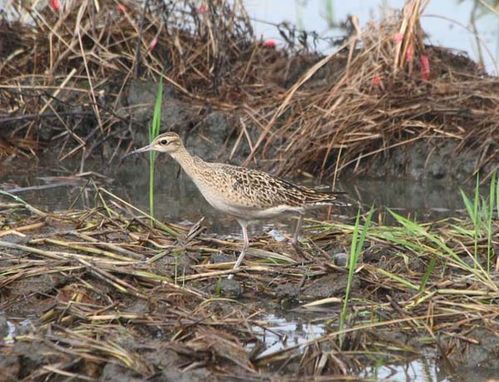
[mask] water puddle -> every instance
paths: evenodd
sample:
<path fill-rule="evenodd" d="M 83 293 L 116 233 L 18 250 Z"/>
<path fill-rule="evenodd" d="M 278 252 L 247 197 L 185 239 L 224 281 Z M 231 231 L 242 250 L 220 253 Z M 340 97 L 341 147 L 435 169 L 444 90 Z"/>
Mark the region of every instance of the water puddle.
<path fill-rule="evenodd" d="M 105 167 L 98 161 L 86 163 L 87 175 L 76 176 L 80 163 L 65 162 L 61 164 L 52 159 L 48 158 L 26 166 L 20 166 L 18 161 L 0 168 L 0 189 L 12 192 L 38 208 L 52 211 L 70 208 L 92 208 L 96 205 L 95 190 L 96 185 L 106 188 L 144 211 L 148 211 L 148 162 L 143 158 L 137 158 L 119 166 Z M 355 199 L 360 201 L 367 208 L 373 204 L 379 207 L 389 207 L 406 215 L 416 216 L 421 220 L 432 218 L 436 216 L 453 216 L 463 207 L 456 185 L 398 180 L 343 179 L 339 186 Z M 205 216 L 209 231 L 219 234 L 240 233 L 240 227 L 229 218 L 213 210 L 205 201 L 185 174 L 180 173 L 177 165 L 164 156 L 157 162 L 156 196 L 156 216 L 161 220 L 194 222 Z M 292 346 L 300 346 L 323 336 L 327 333 L 324 317 L 308 321 L 303 314 L 287 311 L 285 316 L 270 314 L 264 317 L 265 325 L 256 326 L 252 329 L 264 345 L 264 349 L 259 351 L 258 359 Z M 434 355 L 425 355 L 400 364 L 382 364 L 363 370 L 358 376 L 370 380 L 395 381 L 461 381 L 441 371 Z M 255 231 L 265 232 L 278 241 L 284 239 L 284 233 L 290 230 L 280 222 L 265 222 L 256 227 Z M 20 326 L 10 326 L 5 340 L 11 341 Z M 317 217 L 324 220 L 327 216 L 325 211 L 319 211 Z M 352 207 L 349 217 L 355 213 L 356 207 Z M 486 381 L 477 377 L 476 381 Z"/>
<path fill-rule="evenodd" d="M 265 326 L 256 326 L 252 328 L 254 332 L 265 345 L 265 351 L 258 353 L 258 358 L 262 358 L 273 353 L 291 346 L 301 345 L 309 341 L 320 337 L 327 333 L 324 325 L 305 321 L 301 321 L 298 317 L 291 319 L 278 316 L 274 314 L 269 314 L 264 316 Z"/>
<path fill-rule="evenodd" d="M 403 357 L 403 361 L 396 363 L 388 363 L 380 361 L 373 366 L 364 368 L 357 376 L 369 381 L 410 382 L 426 382 L 430 381 L 441 382 L 496 382 L 498 376 L 497 371 L 480 368 L 465 369 L 461 370 L 452 369 L 443 362 L 439 361 L 438 353 L 428 349 L 423 351 L 419 356 Z M 263 358 L 286 348 L 303 345 L 321 337 L 328 333 L 323 319 L 319 322 L 316 320 L 308 321 L 295 314 L 285 313 L 285 316 L 274 314 L 264 315 L 265 326 L 253 326 L 253 331 L 264 345 L 264 350 L 258 354 L 257 360 Z M 247 349 L 252 351 L 252 346 Z"/>
<path fill-rule="evenodd" d="M 144 211 L 148 211 L 149 200 L 148 191 L 149 184 L 148 171 L 148 161 L 144 158 L 135 158 L 119 165 L 105 166 L 99 161 L 87 161 L 84 175 L 78 175 L 79 162 L 66 161 L 62 164 L 51 158 L 42 158 L 40 161 L 21 166 L 18 162 L 3 165 L 0 171 L 0 189 L 14 193 L 39 208 L 51 211 L 72 208 L 91 208 L 95 206 L 94 185 L 103 187 Z M 367 209 L 372 205 L 380 208 L 386 207 L 408 216 L 414 217 L 421 221 L 455 215 L 464 209 L 459 191 L 460 185 L 436 181 L 427 181 L 419 182 L 403 179 L 377 179 L 344 177 L 337 183 L 337 189 L 345 191 L 354 201 L 358 201 Z M 221 234 L 239 233 L 240 228 L 232 219 L 214 210 L 203 198 L 194 185 L 183 172 L 179 171 L 179 166 L 164 155 L 158 159 L 157 164 L 155 194 L 155 215 L 161 220 L 197 222 L 203 215 L 207 218 L 206 223 L 212 231 Z M 309 216 L 321 219 L 327 219 L 327 211 L 318 211 Z M 358 208 L 354 206 L 347 210 L 337 212 L 353 216 Z M 295 182 L 315 187 L 308 177 Z M 258 226 L 257 231 L 272 231 L 271 227 Z M 278 232 L 270 232 L 271 236 L 280 236 Z"/>
<path fill-rule="evenodd" d="M 299 35 L 300 30 L 306 31 L 308 40 L 313 42 L 313 47 L 326 54 L 332 51 L 331 42 L 340 39 L 345 32 L 338 28 L 342 21 L 346 20 L 349 15 L 354 15 L 358 17 L 362 28 L 373 19 L 378 20 L 393 13 L 393 10 L 402 9 L 405 0 L 390 0 L 378 1 L 352 0 L 348 1 L 320 0 L 296 1 L 284 7 L 278 2 L 254 0 L 244 3 L 253 22 L 256 36 L 275 39 L 279 44 L 284 44 L 283 36 L 275 26 L 279 24 L 284 34 L 288 31 L 293 31 L 293 25 L 296 25 L 295 35 Z M 480 51 L 483 57 L 485 67 L 492 74 L 498 75 L 497 61 L 499 57 L 499 25 L 497 21 L 497 15 L 491 10 L 493 6 L 480 6 L 480 2 L 468 0 L 463 1 L 449 0 L 429 1 L 421 19 L 422 28 L 428 35 L 427 39 L 430 44 L 443 46 L 465 52 L 474 60 L 478 62 Z M 473 28 L 470 24 L 472 12 L 476 12 L 476 28 L 481 46 L 477 48 L 477 39 L 472 32 Z"/>

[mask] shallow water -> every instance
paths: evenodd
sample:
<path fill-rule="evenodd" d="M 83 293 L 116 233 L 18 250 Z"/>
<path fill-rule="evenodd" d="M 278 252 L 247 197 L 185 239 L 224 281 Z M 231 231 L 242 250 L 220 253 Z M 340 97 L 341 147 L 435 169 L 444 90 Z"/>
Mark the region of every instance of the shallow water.
<path fill-rule="evenodd" d="M 4 162 L 0 172 L 0 189 L 10 191 L 37 207 L 48 211 L 63 210 L 71 207 L 84 208 L 95 206 L 95 191 L 90 179 L 143 210 L 148 211 L 148 162 L 146 156 L 130 159 L 120 165 L 103 167 L 100 161 L 86 162 L 85 171 L 94 171 L 95 175 L 79 178 L 72 176 L 78 171 L 79 163 L 67 161 L 62 164 L 48 157 L 38 161 L 17 161 L 9 164 Z M 359 200 L 367 209 L 372 203 L 380 209 L 384 207 L 392 208 L 405 215 L 415 216 L 420 220 L 459 214 L 463 206 L 457 185 L 449 185 L 437 182 L 416 182 L 408 180 L 373 180 L 350 177 L 341 179 L 337 187 L 346 191 L 355 200 Z M 187 221 L 194 222 L 205 216 L 209 232 L 219 234 L 240 234 L 239 227 L 233 220 L 213 210 L 201 196 L 191 181 L 181 172 L 176 164 L 164 155 L 157 161 L 156 216 L 162 220 L 172 222 Z M 265 329 L 259 326 L 253 328 L 265 347 L 260 357 L 290 346 L 302 344 L 326 334 L 326 325 L 323 317 L 304 316 L 299 312 L 272 313 L 264 317 Z M 464 381 L 449 372 L 442 370 L 433 354 L 428 354 L 422 357 L 410 359 L 400 364 L 379 365 L 362 371 L 359 376 L 371 380 L 396 381 Z M 253 232 L 267 232 L 277 240 L 282 239 L 282 234 L 288 232 L 287 220 L 275 222 L 268 222 L 253 228 Z M 343 217 L 333 215 L 333 219 L 349 219 L 356 212 L 356 206 L 342 211 Z M 486 381 L 487 375 L 474 374 L 476 381 Z M 325 211 L 319 211 L 316 217 L 322 219 L 327 218 Z M 310 180 L 302 179 L 302 183 L 311 184 Z"/>
<path fill-rule="evenodd" d="M 369 381 L 412 382 L 495 382 L 499 376 L 499 372 L 477 368 L 462 370 L 449 370 L 447 366 L 439 361 L 438 356 L 435 352 L 428 350 L 420 356 L 412 357 L 396 364 L 384 363 L 366 368 L 357 375 Z M 318 338 L 327 334 L 326 327 L 323 320 L 304 320 L 299 314 L 292 312 L 286 312 L 279 314 L 270 314 L 265 317 L 266 324 L 264 330 L 261 326 L 252 328 L 265 345 L 265 350 L 259 354 L 258 358 L 268 355 L 295 345 L 300 345 Z"/>
<path fill-rule="evenodd" d="M 61 164 L 53 159 L 45 157 L 37 161 L 19 160 L 9 164 L 4 162 L 0 170 L 0 189 L 14 193 L 37 207 L 51 211 L 64 210 L 71 207 L 80 208 L 87 208 L 95 206 L 93 182 L 123 198 L 130 203 L 147 212 L 149 207 L 148 190 L 149 184 L 148 161 L 146 155 L 127 160 L 119 164 L 104 167 L 101 161 L 86 161 L 85 172 L 93 172 L 93 175 L 78 177 L 72 176 L 78 173 L 79 163 L 68 160 Z M 360 202 L 365 210 L 374 205 L 381 211 L 388 208 L 421 221 L 460 214 L 463 212 L 463 205 L 459 190 L 462 185 L 436 181 L 417 182 L 413 180 L 401 179 L 370 179 L 363 177 L 346 176 L 338 180 L 336 190 L 346 191 L 352 203 Z M 234 220 L 214 210 L 205 200 L 193 184 L 174 161 L 163 155 L 158 158 L 156 169 L 155 204 L 155 215 L 161 220 L 178 222 L 183 221 L 196 222 L 202 217 L 206 217 L 205 223 L 211 231 L 220 234 L 239 234 L 240 228 Z M 284 219 L 255 226 L 257 231 L 270 231 L 274 226 L 281 227 L 290 221 Z M 339 215 L 354 216 L 357 210 L 357 205 L 334 211 L 333 219 L 339 219 Z M 311 217 L 322 219 L 328 219 L 326 210 L 314 212 Z M 320 186 L 305 177 L 293 181 L 311 186 Z M 470 193 L 470 185 L 464 188 Z"/>
<path fill-rule="evenodd" d="M 121 197 L 128 202 L 144 210 L 148 211 L 148 165 L 147 156 L 130 159 L 118 166 L 105 166 L 99 161 L 86 162 L 85 171 L 95 171 L 94 175 L 79 178 L 71 175 L 78 173 L 79 163 L 68 161 L 61 163 L 49 158 L 44 158 L 37 162 L 18 160 L 9 164 L 4 162 L 0 169 L 0 189 L 13 192 L 36 207 L 47 211 L 62 210 L 69 208 L 90 208 L 96 205 L 94 182 Z M 367 208 L 374 203 L 381 211 L 383 207 L 395 208 L 401 214 L 415 216 L 420 220 L 460 214 L 463 206 L 457 185 L 449 185 L 437 182 L 417 182 L 406 180 L 374 180 L 346 177 L 337 185 L 355 200 L 359 200 Z M 185 174 L 179 172 L 179 167 L 164 154 L 157 162 L 156 215 L 161 220 L 172 222 L 188 221 L 194 222 L 206 215 L 205 225 L 210 233 L 240 235 L 240 228 L 233 220 L 214 211 L 202 197 Z M 265 317 L 265 330 L 261 327 L 252 328 L 265 346 L 262 356 L 293 345 L 298 345 L 325 335 L 327 327 L 323 316 L 305 315 L 300 312 L 271 313 Z M 398 381 L 461 381 L 470 380 L 457 377 L 451 372 L 441 369 L 433 353 L 422 357 L 409 359 L 400 364 L 383 364 L 361 371 L 360 376 L 369 380 Z M 290 230 L 286 225 L 290 221 L 284 220 L 253 227 L 253 232 L 260 233 L 264 231 L 278 240 Z M 340 211 L 342 216 L 333 215 L 333 219 L 350 220 L 356 211 L 356 207 Z M 475 373 L 473 381 L 485 381 L 487 376 Z M 327 219 L 326 211 L 319 211 L 316 218 Z M 275 304 L 269 311 L 276 309 Z M 310 180 L 301 180 L 310 184 Z"/>
<path fill-rule="evenodd" d="M 283 38 L 275 28 L 275 24 L 286 22 L 296 25 L 298 29 L 306 30 L 311 38 L 311 33 L 316 32 L 320 38 L 316 42 L 316 48 L 322 52 L 327 53 L 332 50 L 327 39 L 331 37 L 340 37 L 343 33 L 330 25 L 344 21 L 350 15 L 358 16 L 361 28 L 373 19 L 379 21 L 382 17 L 392 14 L 394 10 L 401 10 L 404 4 L 404 0 L 352 0 L 348 1 L 328 0 L 319 0 L 293 1 L 283 7 L 281 2 L 277 1 L 253 0 L 245 0 L 244 4 L 253 20 L 255 32 L 258 37 L 275 39 L 279 45 L 284 43 Z M 477 46 L 477 40 L 472 32 L 470 24 L 470 19 L 474 6 L 484 2 L 473 0 L 439 0 L 429 2 L 422 15 L 421 24 L 426 36 L 426 41 L 430 44 L 443 46 L 465 52 L 476 62 L 479 58 L 479 50 Z M 497 64 L 499 56 L 499 19 L 497 14 L 484 7 L 479 6 L 477 11 L 476 28 L 479 35 L 480 47 L 486 69 L 490 74 L 499 75 Z"/>

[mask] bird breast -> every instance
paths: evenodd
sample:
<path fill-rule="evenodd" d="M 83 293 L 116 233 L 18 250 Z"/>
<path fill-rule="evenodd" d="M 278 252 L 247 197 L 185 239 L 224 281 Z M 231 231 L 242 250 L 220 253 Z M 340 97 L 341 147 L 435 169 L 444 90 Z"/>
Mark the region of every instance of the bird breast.
<path fill-rule="evenodd" d="M 240 219 L 249 220 L 255 220 L 272 218 L 288 214 L 304 213 L 304 209 L 300 207 L 295 207 L 283 204 L 275 206 L 260 205 L 256 200 L 246 198 L 230 188 L 225 189 L 220 183 L 217 188 L 209 182 L 198 182 L 196 184 L 201 193 L 211 206 L 220 211 Z M 223 187 L 226 192 L 221 191 Z"/>

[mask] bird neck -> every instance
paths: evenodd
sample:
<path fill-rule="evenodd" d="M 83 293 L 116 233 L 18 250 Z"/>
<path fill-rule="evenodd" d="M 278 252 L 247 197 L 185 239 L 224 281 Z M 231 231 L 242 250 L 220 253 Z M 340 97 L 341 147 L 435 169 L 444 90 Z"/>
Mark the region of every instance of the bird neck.
<path fill-rule="evenodd" d="M 185 172 L 192 178 L 195 174 L 197 165 L 193 156 L 192 156 L 182 144 L 175 152 L 170 154 L 172 158 L 176 160 Z"/>

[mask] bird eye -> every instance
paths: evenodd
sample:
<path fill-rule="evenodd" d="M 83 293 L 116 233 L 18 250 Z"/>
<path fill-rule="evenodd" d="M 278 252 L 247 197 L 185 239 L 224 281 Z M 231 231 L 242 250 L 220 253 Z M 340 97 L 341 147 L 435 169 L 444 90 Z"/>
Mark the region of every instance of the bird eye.
<path fill-rule="evenodd" d="M 160 144 L 163 145 L 167 145 L 168 144 L 168 140 L 166 139 L 162 139 L 161 141 L 160 139 Z"/>

